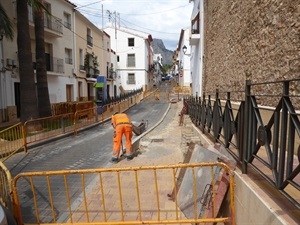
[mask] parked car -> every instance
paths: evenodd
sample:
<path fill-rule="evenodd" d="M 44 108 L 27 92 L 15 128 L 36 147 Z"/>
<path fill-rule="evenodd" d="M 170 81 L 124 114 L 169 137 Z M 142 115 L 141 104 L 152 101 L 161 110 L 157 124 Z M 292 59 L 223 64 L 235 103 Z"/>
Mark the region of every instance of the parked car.
<path fill-rule="evenodd" d="M 165 80 L 169 80 L 172 79 L 172 75 L 167 75 L 165 78 Z"/>

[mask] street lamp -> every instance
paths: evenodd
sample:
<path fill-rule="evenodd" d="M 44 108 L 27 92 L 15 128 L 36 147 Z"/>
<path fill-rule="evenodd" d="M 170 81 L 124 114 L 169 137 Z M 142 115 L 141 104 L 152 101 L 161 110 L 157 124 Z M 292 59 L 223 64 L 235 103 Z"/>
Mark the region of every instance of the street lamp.
<path fill-rule="evenodd" d="M 188 48 L 184 45 L 182 49 L 184 54 L 184 55 L 191 56 L 190 54 L 186 54 L 187 49 Z"/>

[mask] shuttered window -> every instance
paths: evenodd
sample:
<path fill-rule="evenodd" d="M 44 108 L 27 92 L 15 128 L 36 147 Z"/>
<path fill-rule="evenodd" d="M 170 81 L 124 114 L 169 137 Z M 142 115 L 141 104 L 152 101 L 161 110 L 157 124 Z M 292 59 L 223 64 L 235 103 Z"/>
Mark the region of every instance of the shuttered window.
<path fill-rule="evenodd" d="M 127 83 L 130 84 L 136 84 L 135 78 L 135 74 L 133 73 L 128 73 L 128 78 Z"/>
<path fill-rule="evenodd" d="M 128 54 L 127 57 L 127 67 L 135 67 L 135 54 Z"/>
<path fill-rule="evenodd" d="M 128 45 L 129 47 L 133 47 L 134 45 L 134 38 L 128 38 Z"/>

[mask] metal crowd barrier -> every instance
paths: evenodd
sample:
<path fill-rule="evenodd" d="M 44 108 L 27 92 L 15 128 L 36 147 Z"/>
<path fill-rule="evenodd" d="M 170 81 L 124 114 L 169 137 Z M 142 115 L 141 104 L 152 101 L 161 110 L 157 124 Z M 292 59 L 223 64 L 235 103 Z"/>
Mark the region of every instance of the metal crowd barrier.
<path fill-rule="evenodd" d="M 12 182 L 11 184 L 12 179 L 11 175 L 9 171 L 1 161 L 0 164 L 0 204 L 12 210 L 12 204 L 11 206 L 12 200 L 10 195 L 12 192 L 12 186 L 11 188 Z"/>
<path fill-rule="evenodd" d="M 25 137 L 24 131 L 22 123 L 17 124 L 1 131 L 0 132 L 0 160 L 3 162 L 17 151 L 23 148 L 24 148 L 26 152 L 27 146 L 24 136 Z"/>
<path fill-rule="evenodd" d="M 26 143 L 29 144 L 55 137 L 60 135 L 63 134 L 71 132 L 74 130 L 74 114 L 72 113 L 67 113 L 69 114 L 65 114 L 54 116 L 42 118 L 30 120 L 25 122 L 24 124 L 26 140 Z"/>
<path fill-rule="evenodd" d="M 215 223 L 222 222 L 235 225 L 234 198 L 234 180 L 233 173 L 227 165 L 219 162 L 213 163 L 199 163 L 121 168 L 112 168 L 34 172 L 21 173 L 14 178 L 12 184 L 14 205 L 18 224 L 111 224 L 168 224 Z M 225 176 L 229 189 L 228 193 L 229 215 L 218 216 L 218 209 L 221 205 L 219 191 Z M 200 174 L 205 174 L 205 180 L 209 180 L 208 184 L 203 184 L 203 178 Z M 178 182 L 179 174 L 184 174 L 183 180 Z M 173 192 L 172 198 L 167 194 Z"/>
<path fill-rule="evenodd" d="M 27 121 L 23 124 L 19 123 L 4 130 L 0 131 L 0 157 L 1 161 L 4 161 L 16 152 L 23 148 L 26 153 L 28 144 L 30 144 L 49 139 L 68 133 L 74 132 L 77 136 L 78 130 L 89 126 L 95 124 L 99 121 L 103 123 L 107 119 L 116 111 L 122 112 L 140 102 L 142 98 L 142 94 L 138 91 L 128 95 L 126 101 L 124 96 L 119 102 L 117 102 L 103 106 L 101 114 L 99 113 L 97 107 L 82 109 L 90 105 L 90 102 L 86 102 L 74 104 L 58 104 L 64 106 L 62 107 L 57 106 L 56 111 L 60 108 L 61 109 L 68 107 L 76 108 L 75 113 L 68 113 L 42 118 L 35 119 Z"/>

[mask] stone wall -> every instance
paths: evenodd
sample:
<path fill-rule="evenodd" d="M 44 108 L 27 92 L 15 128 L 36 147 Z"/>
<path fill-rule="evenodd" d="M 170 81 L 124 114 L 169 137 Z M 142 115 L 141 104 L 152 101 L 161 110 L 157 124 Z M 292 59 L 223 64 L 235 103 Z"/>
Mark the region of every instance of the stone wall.
<path fill-rule="evenodd" d="M 290 79 L 300 77 L 300 5 L 299 0 L 234 0 L 230 1 L 218 0 L 204 0 L 205 21 L 204 56 L 204 93 L 214 93 L 217 88 L 220 92 L 244 90 L 246 78 L 250 80 L 254 83 Z M 298 82 L 298 85 L 293 86 L 293 94 L 300 94 L 300 86 Z M 276 88 L 264 86 L 263 91 L 270 93 L 274 92 Z"/>

